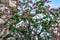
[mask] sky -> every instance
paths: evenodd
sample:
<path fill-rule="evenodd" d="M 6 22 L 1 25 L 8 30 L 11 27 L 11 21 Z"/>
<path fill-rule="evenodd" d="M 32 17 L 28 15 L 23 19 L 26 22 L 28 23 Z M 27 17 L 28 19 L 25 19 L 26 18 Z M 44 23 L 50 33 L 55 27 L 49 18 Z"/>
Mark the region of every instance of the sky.
<path fill-rule="evenodd" d="M 52 2 L 48 3 L 51 7 L 52 8 L 56 8 L 60 7 L 60 0 L 52 0 L 50 1 Z M 47 4 L 46 3 L 46 5 L 47 5 Z"/>
<path fill-rule="evenodd" d="M 45 5 L 49 5 L 48 4 L 52 7 L 50 8 L 56 8 L 60 7 L 60 0 L 51 0 L 51 2 Z M 34 0 L 33 0 L 34 2 L 36 1 Z M 23 0 L 19 0 L 21 1 Z M 40 0 L 38 0 L 38 1 L 39 1 Z"/>

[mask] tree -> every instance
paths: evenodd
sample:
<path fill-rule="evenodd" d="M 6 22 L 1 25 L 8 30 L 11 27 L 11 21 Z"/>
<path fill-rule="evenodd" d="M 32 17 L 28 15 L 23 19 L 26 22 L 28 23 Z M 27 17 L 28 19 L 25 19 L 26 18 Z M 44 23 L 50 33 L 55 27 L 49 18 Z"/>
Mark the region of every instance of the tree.
<path fill-rule="evenodd" d="M 9 6 L 8 8 L 10 8 L 8 9 L 11 13 L 7 13 L 8 14 L 8 18 L 3 19 L 6 21 L 2 24 L 3 26 L 1 26 L 1 28 L 0 28 L 2 30 L 1 32 L 1 36 L 0 37 L 3 38 L 3 40 L 4 40 L 8 38 L 9 39 L 10 38 L 11 40 L 14 40 L 15 39 L 15 40 L 49 40 L 50 39 L 50 40 L 53 40 L 54 38 L 57 38 L 58 35 L 57 35 L 57 32 L 56 31 L 59 31 L 55 29 L 60 29 L 60 28 L 58 24 L 59 24 L 59 17 L 60 17 L 59 13 L 60 13 L 60 9 L 50 9 L 50 6 L 48 5 L 48 6 L 46 6 L 44 5 L 46 2 L 50 2 L 49 0 L 36 0 L 34 2 L 32 0 L 23 0 L 23 1 L 19 1 L 16 3 L 16 7 L 13 8 L 13 7 L 11 7 Z M 3 30 L 2 30 L 2 27 L 3 27 Z M 1 16 L 2 19 L 2 16 Z M 6 20 L 6 19 L 8 19 Z M 5 13 L 6 14 L 6 13 Z M 3 14 L 4 15 L 4 14 Z M 10 16 L 9 15 L 10 15 Z M 11 15 L 12 15 L 12 16 Z M 6 16 L 7 17 L 7 16 Z M 11 16 L 11 17 L 10 16 Z M 58 32 L 59 33 L 59 32 Z"/>

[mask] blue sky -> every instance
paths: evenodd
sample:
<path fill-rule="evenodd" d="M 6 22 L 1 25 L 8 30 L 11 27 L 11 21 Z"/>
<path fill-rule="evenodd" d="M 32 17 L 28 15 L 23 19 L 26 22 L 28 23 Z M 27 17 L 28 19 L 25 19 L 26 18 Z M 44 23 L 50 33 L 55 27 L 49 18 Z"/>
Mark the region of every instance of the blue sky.
<path fill-rule="evenodd" d="M 45 5 L 49 5 L 48 4 L 52 7 L 50 8 L 56 8 L 60 7 L 60 0 L 50 0 L 53 1 Z M 36 2 L 34 0 L 32 1 Z M 23 0 L 19 0 L 21 1 Z"/>
<path fill-rule="evenodd" d="M 60 7 L 60 0 L 50 0 L 53 2 L 48 3 L 51 7 L 52 8 L 56 8 Z"/>

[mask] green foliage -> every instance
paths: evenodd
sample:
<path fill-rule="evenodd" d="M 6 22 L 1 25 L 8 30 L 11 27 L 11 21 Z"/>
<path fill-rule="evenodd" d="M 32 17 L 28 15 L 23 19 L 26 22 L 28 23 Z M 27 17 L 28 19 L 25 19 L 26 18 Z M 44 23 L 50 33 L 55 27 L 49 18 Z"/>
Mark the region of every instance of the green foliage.
<path fill-rule="evenodd" d="M 20 20 L 20 16 L 17 14 L 15 14 L 11 19 L 12 19 L 16 20 L 17 24 Z"/>
<path fill-rule="evenodd" d="M 44 6 L 45 3 L 44 0 L 41 0 L 36 3 L 36 6 L 37 6 L 36 14 L 34 15 L 33 14 L 28 14 L 28 12 L 30 12 L 31 10 L 33 10 L 33 7 L 28 7 L 31 8 L 31 10 L 28 9 L 28 10 L 26 9 L 26 10 L 24 10 L 25 8 L 27 8 L 29 5 L 27 4 L 28 2 L 27 3 L 22 3 L 22 2 L 20 2 L 22 4 L 22 6 L 25 6 L 25 8 L 22 8 L 23 9 L 23 12 L 22 13 L 23 15 L 20 16 L 19 14 L 16 14 L 21 11 L 14 7 L 9 7 L 13 15 L 10 19 L 7 20 L 4 24 L 4 25 L 7 25 L 9 20 L 12 19 L 12 20 L 16 20 L 16 24 L 10 24 L 8 26 L 9 27 L 9 30 L 10 32 L 16 33 L 16 32 L 20 34 L 24 35 L 24 38 L 26 38 L 27 40 L 31 40 L 33 35 L 37 35 L 38 36 L 38 40 L 44 40 L 40 37 L 40 33 L 42 33 L 43 31 L 46 30 L 46 32 L 50 32 L 49 30 L 49 28 L 52 28 L 52 26 L 51 26 L 52 24 L 57 23 L 56 19 L 57 20 L 57 17 L 58 17 L 59 13 L 56 9 L 55 13 L 52 13 L 51 10 L 47 10 L 46 7 Z M 16 25 L 17 23 L 19 23 L 22 19 L 25 23 L 27 19 L 29 23 L 27 24 L 28 26 L 25 27 L 25 26 L 20 26 L 19 28 L 16 28 Z M 41 12 L 42 14 L 47 15 L 45 17 L 43 17 L 43 19 L 40 19 L 38 20 L 37 18 L 35 21 L 31 18 L 34 17 L 36 14 L 40 14 Z M 36 33 L 37 31 L 36 32 L 34 31 L 34 34 L 32 34 L 33 28 L 38 28 L 38 25 L 40 24 L 40 25 L 42 25 L 42 29 L 41 32 L 39 33 L 39 34 Z M 4 39 L 6 38 L 13 37 L 13 35 L 9 34 L 5 36 Z M 51 31 L 53 35 L 52 35 L 53 37 L 57 35 L 53 33 L 53 31 Z M 55 17 L 52 19 L 52 17 L 49 15 L 52 14 Z M 30 29 L 31 28 L 31 24 L 30 23 L 32 23 L 33 28 L 32 29 Z M 38 23 L 39 20 L 41 23 Z M 1 14 L 0 14 L 0 17 L 1 17 Z M 47 19 L 50 18 L 50 20 Z M 43 20 L 43 19 L 46 19 L 46 20 Z M 28 0 L 29 1 L 29 0 Z M 30 1 L 31 2 L 31 1 Z M 24 13 L 24 14 L 23 13 Z M 31 35 L 32 35 L 32 36 Z"/>
<path fill-rule="evenodd" d="M 40 14 L 40 10 L 36 10 L 37 15 L 39 12 Z"/>
<path fill-rule="evenodd" d="M 39 7 L 44 5 L 44 1 L 38 1 L 38 2 L 35 4 Z"/>
<path fill-rule="evenodd" d="M 13 37 L 13 35 L 9 34 L 7 35 L 2 39 L 5 40 L 6 38 Z"/>

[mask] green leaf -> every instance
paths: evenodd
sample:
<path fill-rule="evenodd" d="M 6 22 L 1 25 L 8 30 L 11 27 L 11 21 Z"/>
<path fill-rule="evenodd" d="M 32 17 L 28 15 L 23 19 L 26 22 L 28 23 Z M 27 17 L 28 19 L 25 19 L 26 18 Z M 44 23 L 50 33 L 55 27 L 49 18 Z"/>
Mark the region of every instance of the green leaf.
<path fill-rule="evenodd" d="M 36 3 L 38 7 L 45 5 L 44 4 L 44 2 L 42 1 L 40 1 Z"/>
<path fill-rule="evenodd" d="M 13 35 L 10 34 L 6 35 L 3 39 L 5 40 L 6 38 L 13 37 Z"/>
<path fill-rule="evenodd" d="M 46 30 L 51 27 L 52 26 L 50 26 L 48 21 L 43 21 L 42 24 L 43 28 Z"/>
<path fill-rule="evenodd" d="M 35 22 L 33 26 L 35 27 L 33 28 L 35 28 L 39 27 L 38 26 L 37 22 L 36 24 Z"/>
<path fill-rule="evenodd" d="M 20 20 L 19 16 L 20 17 L 18 14 L 16 14 L 11 18 L 15 20 L 16 20 L 17 24 Z"/>
<path fill-rule="evenodd" d="M 49 21 L 49 24 L 52 24 L 56 22 L 56 20 L 52 19 Z"/>
<path fill-rule="evenodd" d="M 36 14 L 40 13 L 40 10 L 36 10 Z"/>

